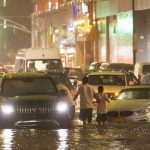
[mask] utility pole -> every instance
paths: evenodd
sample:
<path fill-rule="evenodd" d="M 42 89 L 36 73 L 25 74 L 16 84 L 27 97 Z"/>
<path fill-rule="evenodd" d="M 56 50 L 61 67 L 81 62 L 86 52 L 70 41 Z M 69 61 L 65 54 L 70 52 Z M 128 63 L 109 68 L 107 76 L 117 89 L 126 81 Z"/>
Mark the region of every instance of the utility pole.
<path fill-rule="evenodd" d="M 5 29 L 8 25 L 8 27 L 15 28 L 22 31 L 27 33 L 30 34 L 31 34 L 31 32 L 28 28 L 23 25 L 16 22 L 10 19 L 0 16 L 0 20 L 2 20 L 4 22 L 5 21 Z M 0 26 L 4 26 L 4 23 L 1 23 L 0 22 Z"/>
<path fill-rule="evenodd" d="M 107 16 L 106 19 L 106 62 L 110 63 L 110 38 L 109 25 L 109 16 Z"/>
<path fill-rule="evenodd" d="M 136 45 L 136 36 L 135 23 L 135 0 L 132 0 L 132 7 L 133 21 L 133 37 L 132 41 L 133 51 L 133 64 L 137 63 L 136 62 L 136 50 L 137 52 Z"/>

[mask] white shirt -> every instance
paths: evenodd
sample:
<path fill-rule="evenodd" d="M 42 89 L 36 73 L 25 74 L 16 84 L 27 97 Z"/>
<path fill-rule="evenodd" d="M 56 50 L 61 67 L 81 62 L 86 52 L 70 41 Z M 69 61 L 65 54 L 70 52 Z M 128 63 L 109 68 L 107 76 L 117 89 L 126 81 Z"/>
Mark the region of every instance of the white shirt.
<path fill-rule="evenodd" d="M 93 99 L 94 95 L 95 91 L 94 93 L 94 88 L 88 84 L 83 84 L 85 85 L 80 86 L 74 98 L 75 101 L 79 95 L 80 97 L 80 107 L 81 109 L 88 108 L 93 108 Z"/>
<path fill-rule="evenodd" d="M 97 114 L 103 114 L 107 113 L 107 105 L 106 107 L 107 100 L 109 103 L 109 101 L 105 94 L 100 93 L 96 93 L 96 99 L 98 103 L 97 110 Z"/>

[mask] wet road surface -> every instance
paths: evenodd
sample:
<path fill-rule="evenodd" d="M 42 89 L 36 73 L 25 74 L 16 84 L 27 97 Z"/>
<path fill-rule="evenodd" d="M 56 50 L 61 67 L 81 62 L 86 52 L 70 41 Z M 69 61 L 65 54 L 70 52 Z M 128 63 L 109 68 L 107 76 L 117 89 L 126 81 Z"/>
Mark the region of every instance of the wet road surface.
<path fill-rule="evenodd" d="M 110 123 L 106 126 L 100 127 L 96 127 L 95 123 L 87 127 L 83 127 L 77 119 L 75 122 L 75 127 L 71 129 L 6 129 L 0 130 L 0 150 L 150 150 L 150 123 L 123 123 L 125 122 Z"/>

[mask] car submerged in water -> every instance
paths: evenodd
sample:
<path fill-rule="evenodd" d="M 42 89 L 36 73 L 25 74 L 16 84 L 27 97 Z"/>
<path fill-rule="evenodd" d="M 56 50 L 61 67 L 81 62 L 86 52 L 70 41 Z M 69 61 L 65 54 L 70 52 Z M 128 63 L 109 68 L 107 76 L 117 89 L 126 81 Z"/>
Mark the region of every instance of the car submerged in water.
<path fill-rule="evenodd" d="M 69 106 L 68 106 L 66 93 L 63 91 L 58 91 L 56 85 L 50 77 L 46 73 L 38 72 L 34 73 L 33 72 L 29 73 L 1 73 L 0 76 L 0 127 L 2 128 L 17 127 L 39 127 L 43 126 L 54 127 L 65 128 L 69 126 L 70 122 Z"/>
<path fill-rule="evenodd" d="M 149 85 L 145 86 L 147 85 L 142 86 L 141 84 L 141 86 L 137 86 L 127 87 L 122 90 L 121 91 L 116 99 L 111 101 L 108 105 L 108 118 L 111 120 L 119 120 L 117 119 L 124 121 L 143 121 L 150 122 L 150 87 Z"/>

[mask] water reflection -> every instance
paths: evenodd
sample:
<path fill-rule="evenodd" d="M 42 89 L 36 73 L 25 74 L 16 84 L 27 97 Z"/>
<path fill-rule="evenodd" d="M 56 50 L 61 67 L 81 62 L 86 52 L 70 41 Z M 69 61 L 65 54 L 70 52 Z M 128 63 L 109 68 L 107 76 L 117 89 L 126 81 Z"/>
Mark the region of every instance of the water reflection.
<path fill-rule="evenodd" d="M 81 126 L 80 125 L 75 127 L 76 128 L 70 130 L 64 129 L 52 130 L 54 129 L 17 129 L 19 130 L 13 129 L 14 130 L 8 129 L 4 130 L 0 130 L 0 150 L 56 150 L 79 150 L 77 149 L 84 150 L 98 150 L 96 149 L 105 150 L 109 149 L 114 150 L 131 150 L 138 149 L 149 150 L 150 148 L 149 140 L 150 138 L 150 124 L 143 123 L 139 124 L 128 124 L 120 123 L 118 124 L 110 124 L 104 127 L 97 128 L 94 124 L 85 128 Z"/>
<path fill-rule="evenodd" d="M 1 133 L 2 137 L 1 136 L 2 144 L 2 149 L 5 150 L 12 150 L 13 145 L 13 141 L 14 133 L 12 129 L 6 129 L 1 131 L 3 132 Z"/>
<path fill-rule="evenodd" d="M 61 129 L 57 131 L 58 135 L 58 143 L 59 141 L 58 145 L 58 149 L 56 150 L 64 150 L 68 149 L 68 143 L 67 145 L 68 137 L 68 130 L 66 129 Z"/>

